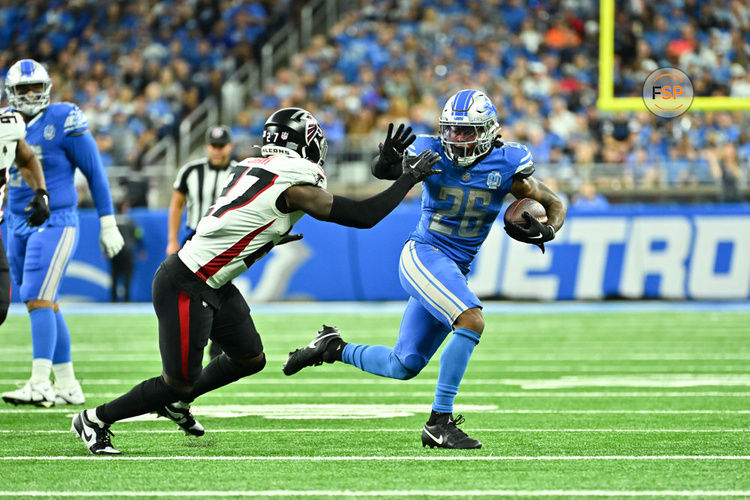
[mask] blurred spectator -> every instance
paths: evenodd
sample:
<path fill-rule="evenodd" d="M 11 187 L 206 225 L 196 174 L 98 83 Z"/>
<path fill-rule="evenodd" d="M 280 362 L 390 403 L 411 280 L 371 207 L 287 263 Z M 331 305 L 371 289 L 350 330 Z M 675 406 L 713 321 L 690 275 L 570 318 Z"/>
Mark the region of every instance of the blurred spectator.
<path fill-rule="evenodd" d="M 0 1 L 0 76 L 4 76 L 11 62 L 25 57 L 37 59 L 47 67 L 53 81 L 53 98 L 77 102 L 87 115 L 93 136 L 108 135 L 99 145 L 104 157 L 117 166 L 133 164 L 143 152 L 143 146 L 152 140 L 135 142 L 147 129 L 154 129 L 157 140 L 167 135 L 177 133 L 177 123 L 209 95 L 220 96 L 220 87 L 225 77 L 250 59 L 265 39 L 266 28 L 278 26 L 299 9 L 302 0 L 199 0 L 187 2 L 156 2 L 149 0 L 104 3 L 93 0 L 83 0 L 65 3 L 42 0 L 26 0 L 22 2 Z"/>
<path fill-rule="evenodd" d="M 600 210 L 605 209 L 609 206 L 609 202 L 602 194 L 598 193 L 596 187 L 592 181 L 584 181 L 574 199 L 572 206 L 579 210 Z"/>

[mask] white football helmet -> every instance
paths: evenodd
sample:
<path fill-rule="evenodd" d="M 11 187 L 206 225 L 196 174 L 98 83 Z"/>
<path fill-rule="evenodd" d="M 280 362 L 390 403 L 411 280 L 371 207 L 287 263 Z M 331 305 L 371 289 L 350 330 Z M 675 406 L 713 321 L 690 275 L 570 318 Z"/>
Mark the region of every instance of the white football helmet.
<path fill-rule="evenodd" d="M 7 73 L 5 81 L 5 88 L 10 106 L 15 110 L 29 116 L 34 116 L 49 105 L 52 82 L 46 69 L 39 63 L 31 59 L 23 59 L 12 65 Z M 41 92 L 25 93 L 17 87 L 41 83 L 43 87 Z"/>
<path fill-rule="evenodd" d="M 443 109 L 439 122 L 441 142 L 448 157 L 458 166 L 469 167 L 478 159 L 490 151 L 496 133 L 500 128 L 497 118 L 497 111 L 490 99 L 481 91 L 470 89 L 460 91 L 449 98 Z"/>

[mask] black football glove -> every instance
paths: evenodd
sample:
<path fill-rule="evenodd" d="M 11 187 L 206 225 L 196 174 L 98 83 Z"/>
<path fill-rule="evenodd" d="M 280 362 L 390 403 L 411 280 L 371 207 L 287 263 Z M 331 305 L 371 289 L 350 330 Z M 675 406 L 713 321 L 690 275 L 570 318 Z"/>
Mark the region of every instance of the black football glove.
<path fill-rule="evenodd" d="M 300 240 L 303 238 L 303 234 L 296 233 L 294 234 L 289 234 L 283 235 L 279 241 L 276 245 L 276 246 L 284 244 L 295 241 Z"/>
<path fill-rule="evenodd" d="M 529 224 L 529 228 L 524 228 L 517 224 L 512 222 L 506 223 L 505 228 L 506 233 L 512 238 L 518 241 L 539 246 L 543 254 L 545 251 L 544 243 L 555 238 L 555 230 L 553 226 L 544 224 L 540 222 L 528 212 L 524 211 L 522 216 Z"/>
<path fill-rule="evenodd" d="M 32 212 L 27 219 L 27 224 L 32 227 L 36 227 L 41 225 L 50 217 L 49 198 L 48 192 L 44 189 L 35 189 L 34 196 L 24 210 L 24 212 Z"/>
<path fill-rule="evenodd" d="M 408 126 L 405 130 L 403 123 L 397 128 L 395 134 L 393 134 L 393 123 L 389 123 L 387 135 L 384 143 L 379 143 L 379 154 L 377 160 L 372 166 L 372 172 L 375 177 L 382 179 L 388 179 L 395 180 L 401 173 L 400 165 L 403 157 L 404 152 L 416 139 L 416 135 L 412 134 L 412 128 Z"/>
<path fill-rule="evenodd" d="M 441 160 L 440 155 L 429 150 L 425 150 L 419 156 L 404 156 L 402 163 L 403 169 L 403 174 L 410 176 L 415 184 L 423 181 L 428 177 L 432 175 L 442 173 L 440 169 L 431 168 Z"/>

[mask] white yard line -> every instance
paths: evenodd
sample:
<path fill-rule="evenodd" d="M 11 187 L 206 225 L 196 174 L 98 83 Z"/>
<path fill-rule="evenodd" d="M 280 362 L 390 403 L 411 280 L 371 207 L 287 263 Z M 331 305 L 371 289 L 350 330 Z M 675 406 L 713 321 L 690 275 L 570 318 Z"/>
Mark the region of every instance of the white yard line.
<path fill-rule="evenodd" d="M 626 409 L 618 410 L 554 410 L 532 409 L 485 409 L 484 412 L 490 413 L 513 414 L 653 414 L 676 415 L 709 414 L 742 415 L 750 414 L 750 410 L 630 410 Z M 0 409 L 0 414 L 52 413 L 58 413 L 74 415 L 79 408 L 35 408 Z M 240 412 L 245 411 L 262 415 L 262 405 L 254 405 L 246 410 L 241 405 L 229 406 L 231 410 Z M 296 404 L 291 406 L 296 410 L 307 407 L 314 408 L 339 405 L 316 405 Z M 194 407 L 194 412 L 200 415 L 200 407 Z M 385 407 L 392 406 L 397 407 L 401 405 L 376 405 Z M 273 405 L 278 411 L 282 405 Z M 352 407 L 357 405 L 346 405 Z"/>
<path fill-rule="evenodd" d="M 302 497 L 313 496 L 350 497 L 354 496 L 383 497 L 435 496 L 460 498 L 470 496 L 527 496 L 618 497 L 668 496 L 673 497 L 736 496 L 750 496 L 750 490 L 594 490 L 371 490 L 260 490 L 235 491 L 68 491 L 0 491 L 0 496 L 21 497 L 256 497 Z"/>
<path fill-rule="evenodd" d="M 471 432 L 522 433 L 750 433 L 750 428 L 708 429 L 571 429 L 500 428 L 471 428 Z M 378 433 L 391 432 L 396 433 L 405 432 L 410 433 L 419 432 L 419 428 L 398 428 L 394 429 L 380 428 L 300 428 L 278 429 L 210 429 L 206 430 L 207 434 L 220 433 L 348 433 Z M 0 434 L 71 434 L 70 430 L 51 429 L 21 430 L 4 429 L 0 430 Z M 149 430 L 139 429 L 117 429 L 117 434 L 174 434 L 178 432 L 174 427 L 169 429 L 153 429 Z"/>
<path fill-rule="evenodd" d="M 604 461 L 658 461 L 662 460 L 691 461 L 700 460 L 745 461 L 750 460 L 750 455 L 622 455 L 588 456 L 561 455 L 555 456 L 439 456 L 430 455 L 408 456 L 157 456 L 98 456 L 86 455 L 84 456 L 0 456 L 0 461 L 78 461 L 101 460 L 136 461 L 313 461 L 337 461 L 341 462 L 350 461 L 585 461 L 589 460 Z"/>
<path fill-rule="evenodd" d="M 479 391 L 464 390 L 460 392 L 461 398 L 481 397 L 522 398 L 669 398 L 692 397 L 717 397 L 750 398 L 750 391 L 739 392 L 706 391 L 664 392 L 619 392 L 615 391 L 607 392 L 547 392 Z M 265 398 L 282 399 L 312 397 L 319 398 L 380 398 L 433 397 L 435 391 L 381 392 L 274 392 L 265 392 L 209 393 L 201 396 L 201 401 L 211 398 L 219 398 L 223 400 L 234 398 Z M 86 392 L 86 396 L 92 398 L 115 398 L 123 393 L 109 392 L 99 393 Z"/>

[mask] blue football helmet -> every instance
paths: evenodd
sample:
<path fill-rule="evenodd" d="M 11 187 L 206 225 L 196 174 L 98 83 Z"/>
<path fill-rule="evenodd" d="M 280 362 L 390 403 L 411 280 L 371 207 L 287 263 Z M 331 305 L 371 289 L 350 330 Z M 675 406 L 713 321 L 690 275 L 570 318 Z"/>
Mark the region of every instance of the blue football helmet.
<path fill-rule="evenodd" d="M 9 104 L 13 109 L 29 116 L 33 116 L 37 114 L 49 105 L 52 82 L 46 69 L 39 63 L 31 59 L 23 59 L 13 64 L 6 75 L 5 88 Z M 19 87 L 41 83 L 43 89 L 39 92 L 24 92 Z"/>
<path fill-rule="evenodd" d="M 449 98 L 443 109 L 439 122 L 441 142 L 448 157 L 457 165 L 463 167 L 469 167 L 490 151 L 497 131 L 501 128 L 498 121 L 496 108 L 488 97 L 481 91 L 469 89 L 460 91 Z"/>

